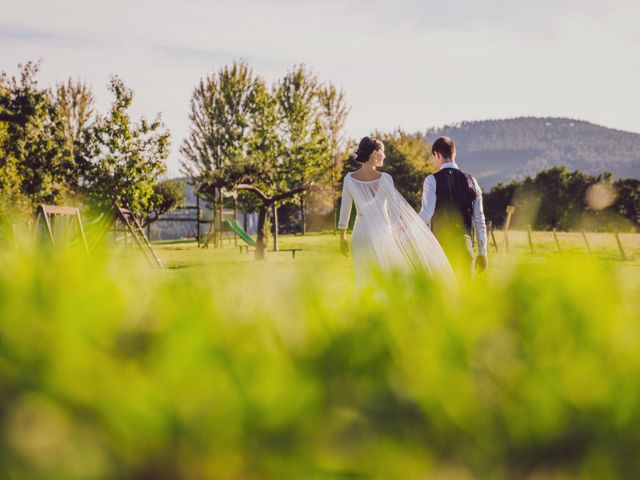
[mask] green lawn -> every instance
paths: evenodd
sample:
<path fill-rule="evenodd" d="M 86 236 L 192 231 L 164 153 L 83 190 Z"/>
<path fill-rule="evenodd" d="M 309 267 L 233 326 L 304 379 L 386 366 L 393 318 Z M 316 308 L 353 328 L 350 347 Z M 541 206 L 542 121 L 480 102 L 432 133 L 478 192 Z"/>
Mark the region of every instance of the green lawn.
<path fill-rule="evenodd" d="M 198 249 L 195 241 L 165 242 L 156 243 L 155 248 L 172 275 L 200 274 L 229 276 L 241 274 L 249 278 L 256 276 L 263 278 L 294 279 L 301 275 L 322 275 L 328 284 L 336 288 L 351 288 L 353 284 L 353 270 L 351 259 L 339 254 L 339 236 L 331 233 L 315 233 L 302 236 L 280 235 L 280 249 L 301 248 L 294 261 L 289 251 L 273 252 L 271 242 L 264 262 L 254 261 L 253 254 L 240 253 L 239 245 L 243 244 L 241 240 L 226 239 L 221 248 Z M 509 252 L 499 255 L 491 242 L 489 247 L 491 275 L 507 274 L 513 265 L 523 258 L 543 261 L 561 255 L 565 257 L 589 256 L 581 233 L 561 232 L 557 233 L 562 253 L 558 251 L 552 232 L 533 232 L 534 253 L 530 248 L 526 231 L 514 231 L 509 234 Z M 587 233 L 588 238 L 594 257 L 614 264 L 624 276 L 629 278 L 633 285 L 640 283 L 640 234 L 619 234 L 628 260 L 623 262 L 613 233 Z M 502 231 L 496 231 L 495 235 L 498 246 L 502 245 Z"/>

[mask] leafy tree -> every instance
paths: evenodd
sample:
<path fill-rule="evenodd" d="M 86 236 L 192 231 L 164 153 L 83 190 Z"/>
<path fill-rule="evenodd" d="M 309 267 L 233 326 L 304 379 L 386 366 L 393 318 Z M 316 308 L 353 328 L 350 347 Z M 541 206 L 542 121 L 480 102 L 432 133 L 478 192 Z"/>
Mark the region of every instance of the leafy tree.
<path fill-rule="evenodd" d="M 539 173 L 534 180 L 534 188 L 538 192 L 540 197 L 538 218 L 540 222 L 540 227 L 547 228 L 557 228 L 566 223 L 566 204 L 569 199 L 567 193 L 570 173 L 565 167 L 555 167 Z"/>
<path fill-rule="evenodd" d="M 214 207 L 221 205 L 223 201 L 220 189 L 225 185 L 214 186 L 210 176 L 217 170 L 245 162 L 250 148 L 248 135 L 251 130 L 250 120 L 255 118 L 255 109 L 253 91 L 256 86 L 256 77 L 246 62 L 238 61 L 200 80 L 193 93 L 190 102 L 190 115 L 191 129 L 188 137 L 183 141 L 180 150 L 184 158 L 182 165 L 184 173 L 191 177 L 199 187 L 199 194 L 203 195 Z M 239 202 L 243 211 L 257 211 L 257 203 L 252 195 L 239 195 Z M 220 218 L 216 215 L 215 220 L 219 229 Z"/>
<path fill-rule="evenodd" d="M 235 62 L 230 66 L 222 68 L 218 73 L 201 79 L 193 93 L 190 103 L 191 110 L 189 117 L 192 127 L 188 137 L 183 142 L 180 150 L 186 160 L 182 165 L 186 172 L 191 176 L 196 176 L 244 159 L 247 153 L 246 136 L 250 128 L 249 119 L 253 112 L 252 95 L 255 84 L 255 76 L 246 62 Z"/>
<path fill-rule="evenodd" d="M 569 172 L 565 167 L 555 167 L 539 173 L 535 178 L 528 177 L 520 181 L 513 181 L 507 184 L 499 184 L 484 196 L 485 216 L 496 225 L 500 225 L 504 222 L 506 206 L 514 203 L 518 208 L 513 225 L 521 228 L 528 224 L 537 229 L 547 229 L 556 228 L 562 230 L 581 228 L 610 229 L 632 227 L 637 229 L 639 225 L 640 193 L 637 180 L 632 179 L 613 181 L 610 173 L 592 176 L 580 171 Z M 611 191 L 611 201 L 605 203 L 600 207 L 590 205 L 588 201 L 589 191 L 595 186 L 600 186 L 606 191 Z"/>
<path fill-rule="evenodd" d="M 324 131 L 325 137 L 328 141 L 331 158 L 330 180 L 333 216 L 333 227 L 335 232 L 337 222 L 338 178 L 341 168 L 341 162 L 347 142 L 344 132 L 345 123 L 350 109 L 347 104 L 344 92 L 336 87 L 332 83 L 328 83 L 320 88 L 318 92 L 318 99 L 321 110 L 321 121 Z"/>
<path fill-rule="evenodd" d="M 249 120 L 250 129 L 245 137 L 246 157 L 209 173 L 203 188 L 228 188 L 251 193 L 256 198 L 258 215 L 256 258 L 263 258 L 264 254 L 268 211 L 274 208 L 277 202 L 292 198 L 297 194 L 304 192 L 309 186 L 303 179 L 299 179 L 301 183 L 292 184 L 290 164 L 281 159 L 282 142 L 277 129 L 278 122 L 275 99 L 261 79 L 256 78 L 249 96 L 251 104 Z"/>
<path fill-rule="evenodd" d="M 66 83 L 57 83 L 54 97 L 62 116 L 67 145 L 72 152 L 74 169 L 69 178 L 70 188 L 79 193 L 82 189 L 83 178 L 90 167 L 84 154 L 89 135 L 89 130 L 95 122 L 95 99 L 92 91 L 86 83 L 69 78 Z"/>
<path fill-rule="evenodd" d="M 58 83 L 55 92 L 55 98 L 63 116 L 65 131 L 72 144 L 82 142 L 84 133 L 92 124 L 95 119 L 95 99 L 93 93 L 90 88 L 85 82 L 77 81 L 69 78 L 66 83 Z"/>
<path fill-rule="evenodd" d="M 614 182 L 614 186 L 617 196 L 615 201 L 611 208 L 614 211 L 630 221 L 637 230 L 640 226 L 640 180 L 636 179 L 623 179 Z"/>
<path fill-rule="evenodd" d="M 153 209 L 155 196 L 154 187 L 159 177 L 166 169 L 165 163 L 168 156 L 170 134 L 164 128 L 159 115 L 152 123 L 142 118 L 139 123 L 133 121 L 128 111 L 133 101 L 133 92 L 117 77 L 112 77 L 109 87 L 115 98 L 107 116 L 98 116 L 96 121 L 87 134 L 87 143 L 83 153 L 85 162 L 90 166 L 87 175 L 86 190 L 93 203 L 102 209 L 110 209 L 115 202 L 126 206 L 139 214 Z"/>
<path fill-rule="evenodd" d="M 4 116 L 0 132 L 2 143 L 0 151 L 0 193 L 1 203 L 7 208 L 17 209 L 25 212 L 32 211 L 35 205 L 42 203 L 58 203 L 68 191 L 67 180 L 73 169 L 73 159 L 66 140 L 62 116 L 49 91 L 38 87 L 36 79 L 40 64 L 29 62 L 20 66 L 19 78 L 9 76 L 3 72 L 0 76 L 0 110 Z"/>
<path fill-rule="evenodd" d="M 424 182 L 427 176 L 435 171 L 435 166 L 432 161 L 431 148 L 424 136 L 419 133 L 408 133 L 400 129 L 390 133 L 377 133 L 375 136 L 384 142 L 386 156 L 384 170 L 393 176 L 396 187 L 400 192 L 414 208 L 419 209 L 421 204 L 422 191 Z"/>
<path fill-rule="evenodd" d="M 511 182 L 507 183 L 498 183 L 491 191 L 483 193 L 483 205 L 486 219 L 495 226 L 503 225 L 506 217 L 506 210 L 507 206 L 512 204 L 516 195 L 516 191 L 523 187 L 517 182 Z M 531 178 L 527 179 L 531 182 Z"/>
<path fill-rule="evenodd" d="M 191 132 L 181 149 L 184 156 L 183 168 L 201 184 L 199 191 L 209 198 L 215 198 L 223 188 L 248 193 L 253 197 L 239 196 L 244 201 L 252 197 L 250 208 L 258 211 L 258 227 L 256 257 L 261 259 L 264 254 L 268 213 L 277 203 L 291 198 L 306 191 L 327 164 L 329 156 L 320 120 L 317 102 L 317 80 L 302 67 L 297 67 L 280 82 L 275 90 L 254 74 L 244 62 L 237 62 L 200 81 L 191 99 Z"/>
<path fill-rule="evenodd" d="M 288 189 L 295 189 L 304 184 L 319 180 L 323 173 L 331 172 L 332 164 L 332 153 L 325 134 L 325 128 L 322 123 L 323 115 L 319 99 L 320 85 L 316 75 L 311 72 L 303 65 L 297 65 L 278 83 L 275 95 L 277 107 L 278 121 L 278 128 L 281 146 L 281 161 L 287 174 L 283 179 L 287 184 Z M 304 195 L 300 195 L 303 230 L 304 234 Z M 307 192 L 306 188 L 301 192 Z"/>
<path fill-rule="evenodd" d="M 233 189 L 244 180 L 252 181 L 259 176 L 254 165 L 277 161 L 277 148 L 271 140 L 275 137 L 275 117 L 273 101 L 263 82 L 256 78 L 246 62 L 235 62 L 230 66 L 226 66 L 214 74 L 201 79 L 193 93 L 190 104 L 191 132 L 180 148 L 184 158 L 182 165 L 185 172 L 199 183 L 199 192 L 212 202 L 222 202 L 221 188 Z M 268 178 L 262 177 L 263 181 L 268 182 Z M 250 172 L 256 173 L 252 179 Z M 252 208 L 260 208 L 254 203 Z"/>
<path fill-rule="evenodd" d="M 150 206 L 149 211 L 145 212 L 147 216 L 143 222 L 145 226 L 156 221 L 163 214 L 170 211 L 183 204 L 184 204 L 186 195 L 184 182 L 177 179 L 172 179 L 159 182 L 153 186 L 154 194 Z"/>

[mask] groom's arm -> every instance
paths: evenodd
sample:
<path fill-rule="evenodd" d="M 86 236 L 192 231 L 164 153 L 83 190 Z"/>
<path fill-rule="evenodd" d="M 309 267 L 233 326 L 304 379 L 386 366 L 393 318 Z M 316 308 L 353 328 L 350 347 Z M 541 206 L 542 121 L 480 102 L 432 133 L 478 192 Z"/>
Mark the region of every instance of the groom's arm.
<path fill-rule="evenodd" d="M 425 180 L 423 190 L 421 208 L 419 215 L 427 226 L 431 227 L 431 221 L 435 211 L 436 197 L 436 184 L 434 175 L 429 175 Z"/>
<path fill-rule="evenodd" d="M 473 206 L 472 222 L 476 233 L 478 248 L 478 256 L 487 256 L 487 234 L 485 218 L 483 207 L 482 191 L 475 178 L 473 180 L 477 196 Z"/>

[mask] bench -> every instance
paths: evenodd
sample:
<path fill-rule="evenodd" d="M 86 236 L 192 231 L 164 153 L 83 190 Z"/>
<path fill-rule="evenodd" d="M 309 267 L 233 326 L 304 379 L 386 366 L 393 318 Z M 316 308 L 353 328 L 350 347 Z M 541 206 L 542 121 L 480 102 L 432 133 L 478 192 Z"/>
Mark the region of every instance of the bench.
<path fill-rule="evenodd" d="M 289 248 L 285 249 L 279 249 L 278 252 L 291 252 L 292 256 L 292 260 L 296 258 L 296 253 L 303 250 L 302 248 Z M 241 253 L 246 252 L 246 254 L 248 254 L 250 250 L 251 245 L 239 245 L 239 248 Z"/>

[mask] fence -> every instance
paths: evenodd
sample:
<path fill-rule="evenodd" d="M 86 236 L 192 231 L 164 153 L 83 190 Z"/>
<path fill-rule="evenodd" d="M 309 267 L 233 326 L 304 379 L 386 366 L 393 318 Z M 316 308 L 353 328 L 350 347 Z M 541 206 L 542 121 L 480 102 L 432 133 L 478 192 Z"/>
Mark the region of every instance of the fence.
<path fill-rule="evenodd" d="M 605 254 L 609 256 L 614 255 L 625 261 L 634 259 L 640 251 L 640 233 L 600 232 L 575 231 L 569 232 L 559 232 L 555 230 L 547 231 L 532 231 L 529 227 L 525 230 L 511 230 L 505 233 L 505 230 L 495 230 L 489 223 L 488 228 L 488 237 L 490 251 L 499 255 L 511 253 L 548 253 L 565 254 L 570 253 Z"/>

